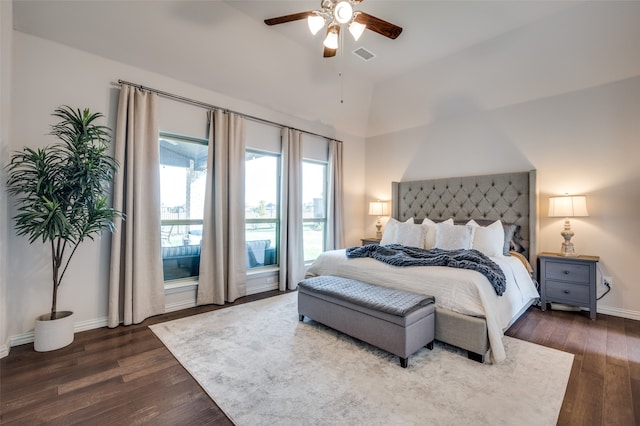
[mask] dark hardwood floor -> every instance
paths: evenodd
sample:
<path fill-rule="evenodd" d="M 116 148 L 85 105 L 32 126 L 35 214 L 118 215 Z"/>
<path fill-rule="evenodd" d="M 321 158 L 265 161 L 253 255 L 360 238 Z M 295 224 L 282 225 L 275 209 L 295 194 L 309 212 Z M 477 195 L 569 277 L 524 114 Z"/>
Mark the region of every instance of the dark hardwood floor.
<path fill-rule="evenodd" d="M 227 425 L 232 424 L 215 404 L 147 327 L 152 324 L 221 308 L 216 306 L 206 306 L 156 316 L 139 325 L 111 329 L 104 328 L 78 333 L 73 344 L 60 350 L 47 353 L 35 353 L 31 344 L 13 348 L 8 356 L 0 361 L 0 424 L 118 425 L 146 423 L 156 425 Z M 530 308 L 506 334 L 510 336 L 573 353 L 575 357 L 571 374 L 558 423 L 564 425 L 640 425 L 640 322 L 599 314 L 597 321 L 590 321 L 585 313 L 550 311 L 542 312 L 536 308 Z M 275 291 L 243 298 L 234 304 L 239 304 L 279 294 Z"/>

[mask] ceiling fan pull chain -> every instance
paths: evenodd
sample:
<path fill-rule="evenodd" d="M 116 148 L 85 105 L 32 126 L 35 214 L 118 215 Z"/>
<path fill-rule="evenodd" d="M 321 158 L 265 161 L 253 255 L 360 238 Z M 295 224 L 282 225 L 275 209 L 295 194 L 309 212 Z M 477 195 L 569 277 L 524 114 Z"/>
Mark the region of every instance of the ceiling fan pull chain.
<path fill-rule="evenodd" d="M 340 53 L 339 51 L 340 59 L 340 70 L 338 74 L 340 81 L 340 103 L 343 104 L 344 102 L 344 82 L 342 70 L 344 69 L 343 64 L 344 66 L 344 37 L 341 31 L 339 42 L 340 42 Z"/>

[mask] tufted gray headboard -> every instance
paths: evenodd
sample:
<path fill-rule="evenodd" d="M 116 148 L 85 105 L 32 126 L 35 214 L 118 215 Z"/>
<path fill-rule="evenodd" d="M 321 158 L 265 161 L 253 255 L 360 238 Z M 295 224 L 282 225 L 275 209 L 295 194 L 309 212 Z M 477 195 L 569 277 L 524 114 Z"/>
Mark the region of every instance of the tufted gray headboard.
<path fill-rule="evenodd" d="M 521 237 L 525 250 L 524 254 L 534 266 L 535 264 L 537 227 L 536 223 L 537 209 L 536 170 L 531 171 L 479 176 L 446 178 L 440 179 L 392 183 L 392 217 L 403 222 L 411 217 L 419 220 L 425 217 L 437 222 L 452 218 L 457 222 L 465 222 L 471 219 L 486 222 L 500 219 L 504 223 L 519 224 Z"/>

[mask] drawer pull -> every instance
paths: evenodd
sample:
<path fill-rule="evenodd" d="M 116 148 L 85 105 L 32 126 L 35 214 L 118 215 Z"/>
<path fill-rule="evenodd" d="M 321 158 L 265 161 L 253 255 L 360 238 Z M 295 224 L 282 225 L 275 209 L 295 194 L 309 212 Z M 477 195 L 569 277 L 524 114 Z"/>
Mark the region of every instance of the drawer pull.
<path fill-rule="evenodd" d="M 570 274 L 570 271 L 566 270 L 564 272 L 565 276 L 566 275 Z"/>
<path fill-rule="evenodd" d="M 569 294 L 571 292 L 568 290 L 563 290 L 564 295 L 565 294 Z"/>

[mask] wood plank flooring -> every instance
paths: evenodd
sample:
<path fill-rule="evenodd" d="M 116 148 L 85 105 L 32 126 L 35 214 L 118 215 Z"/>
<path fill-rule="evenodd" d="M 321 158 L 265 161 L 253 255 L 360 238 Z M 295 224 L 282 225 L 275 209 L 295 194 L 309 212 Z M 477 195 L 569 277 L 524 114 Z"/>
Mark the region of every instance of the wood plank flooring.
<path fill-rule="evenodd" d="M 41 424 L 66 425 L 82 424 L 105 425 L 149 424 L 160 425 L 231 425 L 230 421 L 149 329 L 148 325 L 221 308 L 216 306 L 194 308 L 153 317 L 139 325 L 110 329 L 104 328 L 78 333 L 73 344 L 57 351 L 46 353 L 34 353 L 32 344 L 12 348 L 9 356 L 0 361 L 0 423 L 27 425 Z M 640 322 L 599 314 L 597 321 L 591 321 L 585 313 L 553 311 L 543 312 L 536 308 L 531 308 L 508 330 L 507 335 L 576 354 L 558 424 L 563 425 L 640 425 Z M 243 298 L 234 304 L 244 303 L 278 294 L 274 291 Z"/>

